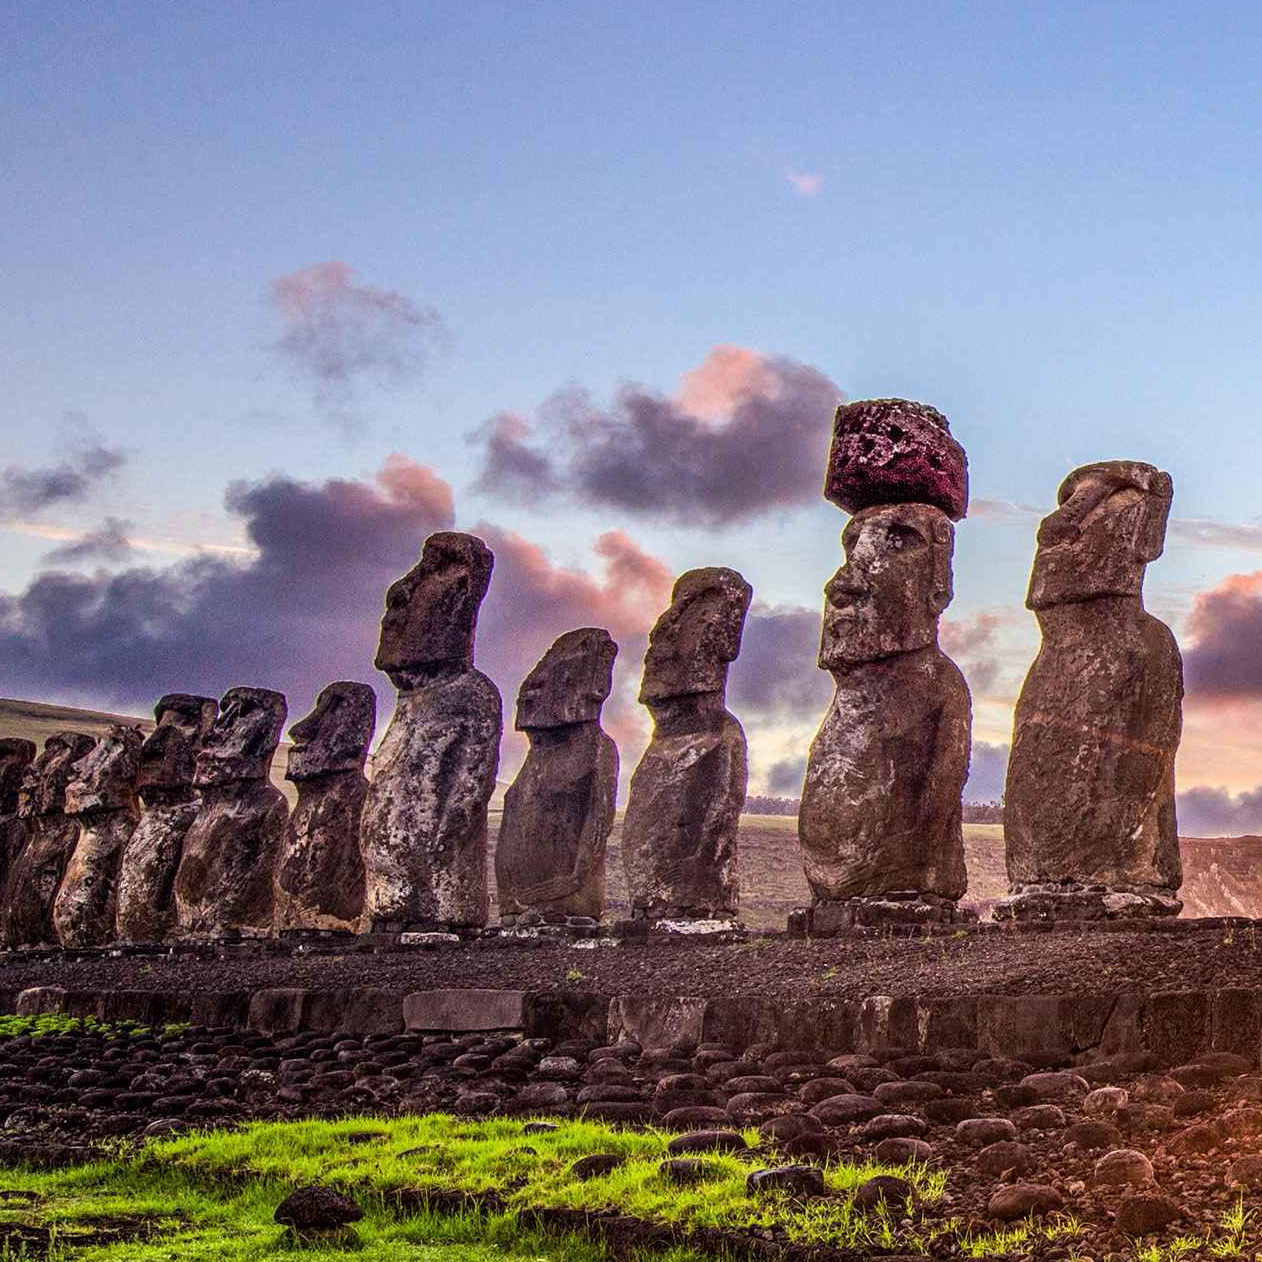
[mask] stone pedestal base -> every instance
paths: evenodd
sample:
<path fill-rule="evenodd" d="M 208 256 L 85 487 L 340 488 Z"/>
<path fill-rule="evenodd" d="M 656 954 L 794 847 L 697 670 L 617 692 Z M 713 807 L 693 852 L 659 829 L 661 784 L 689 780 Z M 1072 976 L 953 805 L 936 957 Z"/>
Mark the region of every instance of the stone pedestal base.
<path fill-rule="evenodd" d="M 995 920 L 1036 921 L 1094 921 L 1178 916 L 1184 906 L 1173 890 L 1151 888 L 1146 890 L 1116 890 L 1101 886 L 1087 886 L 1068 883 L 1048 883 L 1019 886 L 994 907 Z"/>
<path fill-rule="evenodd" d="M 822 900 L 791 918 L 791 929 L 805 932 L 810 936 L 832 936 L 859 928 L 911 929 L 924 925 L 972 924 L 977 921 L 977 913 L 959 907 L 955 902 L 933 894 L 914 891 L 892 891 L 880 896 L 859 897 L 845 900 Z"/>

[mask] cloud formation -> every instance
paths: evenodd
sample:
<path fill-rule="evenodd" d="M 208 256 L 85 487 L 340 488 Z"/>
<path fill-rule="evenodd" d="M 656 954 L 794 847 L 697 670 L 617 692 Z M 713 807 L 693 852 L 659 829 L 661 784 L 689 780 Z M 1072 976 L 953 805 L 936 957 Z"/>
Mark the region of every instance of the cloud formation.
<path fill-rule="evenodd" d="M 106 480 L 125 464 L 127 457 L 121 448 L 106 445 L 84 424 L 67 424 L 60 445 L 68 452 L 63 459 L 54 464 L 33 468 L 10 465 L 0 473 L 0 512 L 6 517 L 35 514 L 53 505 L 85 501 Z"/>
<path fill-rule="evenodd" d="M 1177 793 L 1176 806 L 1180 835 L 1198 837 L 1254 835 L 1262 834 L 1262 785 L 1250 791 L 1234 795 L 1224 788 L 1197 787 Z"/>
<path fill-rule="evenodd" d="M 969 773 L 963 795 L 965 802 L 987 802 L 999 800 L 1004 797 L 1007 765 L 1010 752 L 1010 745 L 973 740 Z"/>
<path fill-rule="evenodd" d="M 804 784 L 807 758 L 804 756 L 779 760 L 772 764 L 767 773 L 767 787 L 770 794 L 796 797 L 800 796 Z"/>
<path fill-rule="evenodd" d="M 1262 655 L 1256 650 L 1262 631 L 1262 570 L 1249 574 L 1232 575 L 1216 588 L 1199 595 L 1186 621 L 1186 630 L 1193 643 L 1184 652 L 1185 681 L 1190 699 L 1214 702 L 1262 697 Z"/>
<path fill-rule="evenodd" d="M 808 198 L 816 196 L 822 187 L 822 179 L 819 175 L 811 173 L 799 173 L 790 171 L 786 173 L 786 178 L 798 196 Z"/>
<path fill-rule="evenodd" d="M 332 261 L 312 265 L 273 281 L 269 299 L 283 322 L 284 331 L 270 348 L 312 387 L 315 406 L 328 417 L 348 426 L 355 424 L 358 393 L 363 386 L 394 386 L 418 376 L 445 330 L 440 314 L 432 308 L 422 307 L 401 293 L 356 282 L 354 269 L 344 262 Z"/>
<path fill-rule="evenodd" d="M 258 684 L 286 691 L 295 709 L 309 704 L 323 682 L 338 678 L 369 678 L 384 588 L 414 563 L 426 534 L 452 524 L 450 488 L 431 472 L 395 456 L 372 483 L 338 479 L 311 485 L 281 475 L 262 482 L 233 482 L 224 496 L 228 510 L 243 520 L 255 554 L 244 562 L 204 554 L 161 568 L 138 566 L 84 575 L 57 569 L 44 570 L 20 593 L 0 596 L 0 674 L 16 695 L 59 698 L 145 709 L 164 691 L 187 691 L 218 695 L 234 684 Z"/>
<path fill-rule="evenodd" d="M 740 654 L 729 671 L 728 705 L 739 717 L 743 715 L 820 721 L 835 691 L 831 675 L 817 667 L 822 616 L 820 611 L 797 606 L 774 606 L 755 601 L 746 621 Z"/>
<path fill-rule="evenodd" d="M 995 652 L 995 639 L 1002 620 L 996 615 L 985 611 L 970 618 L 957 619 L 943 618 L 940 624 L 940 645 L 943 651 L 955 661 L 966 677 L 973 695 L 979 695 L 989 692 L 998 680 L 1001 664 Z"/>
<path fill-rule="evenodd" d="M 499 414 L 474 431 L 469 440 L 483 450 L 477 490 L 531 502 L 562 492 L 588 505 L 653 519 L 718 527 L 817 500 L 834 410 L 843 397 L 839 388 L 817 369 L 784 356 L 768 356 L 741 347 L 719 346 L 684 380 L 679 398 L 671 398 L 634 384 L 623 385 L 610 406 L 601 406 L 579 387 L 560 391 L 546 401 L 534 423 L 514 414 Z"/>
<path fill-rule="evenodd" d="M 1217 549 L 1230 548 L 1253 551 L 1262 551 L 1262 523 L 1237 523 L 1198 519 L 1175 519 L 1169 521 L 1169 534 L 1174 542 Z"/>
<path fill-rule="evenodd" d="M 45 564 L 75 564 L 87 561 L 100 561 L 112 563 L 121 563 L 129 558 L 133 550 L 129 536 L 132 528 L 131 522 L 109 515 L 97 530 L 86 533 L 49 551 L 43 558 Z"/>

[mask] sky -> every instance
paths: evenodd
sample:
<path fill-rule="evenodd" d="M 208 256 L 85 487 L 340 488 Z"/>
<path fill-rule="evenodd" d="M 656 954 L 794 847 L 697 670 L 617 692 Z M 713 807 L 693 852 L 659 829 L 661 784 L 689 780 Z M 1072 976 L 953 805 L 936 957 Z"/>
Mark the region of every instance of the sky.
<path fill-rule="evenodd" d="M 511 707 L 519 682 L 555 636 L 578 625 L 608 626 L 620 646 L 616 691 L 605 711 L 628 773 L 649 732 L 635 693 L 647 632 L 683 569 L 719 563 L 742 571 L 756 591 L 728 701 L 750 735 L 751 791 L 793 795 L 832 686 L 815 664 L 822 587 L 839 562 L 843 515 L 820 496 L 833 407 L 841 399 L 904 396 L 939 407 L 969 453 L 973 506 L 956 533 L 955 592 L 941 635 L 975 696 L 973 799 L 1000 794 L 1013 706 L 1039 638 L 1024 598 L 1037 524 L 1070 469 L 1100 459 L 1144 459 L 1172 473 L 1176 495 L 1165 555 L 1148 568 L 1146 604 L 1177 633 L 1189 682 L 1178 771 L 1181 831 L 1190 836 L 1262 831 L 1262 524 L 1257 501 L 1262 329 L 1259 45 L 1262 13 L 1255 5 L 935 4 L 597 4 L 69 4 L 17 7 L 0 32 L 0 285 L 0 694 L 143 714 L 162 693 L 258 685 L 285 690 L 296 721 L 331 678 L 372 682 L 388 715 L 392 689 L 371 665 L 384 591 L 436 528 L 474 530 L 497 554 L 477 655 Z M 526 746 L 509 734 L 500 777 L 511 776 Z"/>

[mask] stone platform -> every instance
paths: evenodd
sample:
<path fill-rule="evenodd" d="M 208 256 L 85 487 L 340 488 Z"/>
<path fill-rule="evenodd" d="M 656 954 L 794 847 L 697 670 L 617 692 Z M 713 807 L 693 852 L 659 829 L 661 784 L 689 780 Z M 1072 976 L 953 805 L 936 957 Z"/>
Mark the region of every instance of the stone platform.
<path fill-rule="evenodd" d="M 806 1042 L 842 1054 L 895 1046 L 925 1053 L 964 1048 L 1036 1063 L 1087 1063 L 1120 1053 L 1146 1052 L 1166 1063 L 1183 1063 L 1209 1051 L 1231 1051 L 1257 1063 L 1262 1051 L 1262 925 L 1254 921 L 1221 919 L 1068 926 L 956 926 L 948 936 L 893 938 L 859 932 L 824 940 L 766 936 L 717 942 L 680 937 L 645 948 L 641 938 L 518 941 L 495 936 L 468 942 L 417 944 L 286 942 L 203 944 L 167 952 L 10 953 L 0 958 L 0 1010 L 28 1014 L 56 1012 L 157 1025 L 180 1022 L 277 1034 L 324 1031 L 355 1035 L 513 1033 L 532 1038 L 610 1040 L 628 1038 L 647 1046 L 716 1042 L 735 1047 Z"/>

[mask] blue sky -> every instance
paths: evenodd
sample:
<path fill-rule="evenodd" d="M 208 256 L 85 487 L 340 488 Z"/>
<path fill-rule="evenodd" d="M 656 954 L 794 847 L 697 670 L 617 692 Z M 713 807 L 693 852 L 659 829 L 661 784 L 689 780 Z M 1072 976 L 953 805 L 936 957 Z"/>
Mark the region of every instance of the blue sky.
<path fill-rule="evenodd" d="M 1022 604 L 1037 518 L 1073 466 L 1105 457 L 1148 459 L 1174 474 L 1178 523 L 1148 582 L 1149 603 L 1191 646 L 1246 629 L 1212 602 L 1228 578 L 1262 568 L 1254 460 L 1262 411 L 1258 50 L 1262 16 L 1256 6 L 919 4 L 678 5 L 86 4 L 19 6 L 0 35 L 0 181 L 4 465 L 29 471 L 54 465 L 76 432 L 128 453 L 124 465 L 85 494 L 26 513 L 0 503 L 0 590 L 16 597 L 50 567 L 49 548 L 116 515 L 143 546 L 114 567 L 167 566 L 193 545 L 245 546 L 244 519 L 223 507 L 227 484 L 278 475 L 319 486 L 332 477 L 371 482 L 389 452 L 399 452 L 452 485 L 458 526 L 488 521 L 543 548 L 551 564 L 599 575 L 594 540 L 617 529 L 671 570 L 722 562 L 744 571 L 764 604 L 813 609 L 837 560 L 842 515 L 822 501 L 782 505 L 724 526 L 631 514 L 562 497 L 530 503 L 475 489 L 483 450 L 468 435 L 504 411 L 532 421 L 555 390 L 578 383 L 606 406 L 622 381 L 668 397 L 719 345 L 809 364 L 851 398 L 899 394 L 939 406 L 970 453 L 975 513 L 958 531 L 954 620 L 974 630 L 978 739 L 999 745 L 1037 636 Z M 406 373 L 351 372 L 336 417 L 297 362 L 274 349 L 287 327 L 273 296 L 277 280 L 334 259 L 370 292 L 396 294 L 442 319 Z M 1248 790 L 1262 780 L 1262 687 L 1245 668 L 1235 685 L 1190 698 L 1180 785 Z M 749 718 L 755 775 L 803 745 L 818 719 L 802 712 Z M 43 677 L 42 692 L 135 707 L 115 689 Z M 110 566 L 96 557 L 72 563 L 85 577 Z"/>

